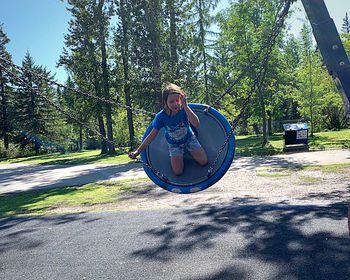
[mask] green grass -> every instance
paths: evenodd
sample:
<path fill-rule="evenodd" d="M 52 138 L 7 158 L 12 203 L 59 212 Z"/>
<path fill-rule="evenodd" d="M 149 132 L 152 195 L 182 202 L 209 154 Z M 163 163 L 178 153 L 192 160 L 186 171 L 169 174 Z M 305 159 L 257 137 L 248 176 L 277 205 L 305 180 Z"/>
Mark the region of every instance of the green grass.
<path fill-rule="evenodd" d="M 264 147 L 262 147 L 261 140 L 261 135 L 257 136 L 240 136 L 236 137 L 236 156 L 265 156 L 279 154 L 283 153 L 284 139 L 282 133 L 278 133 L 274 135 L 269 137 L 269 143 Z M 339 130 L 341 131 L 323 132 L 319 133 L 315 133 L 313 137 L 309 137 L 309 146 L 311 150 L 320 150 L 336 148 L 350 148 L 350 130 Z"/>
<path fill-rule="evenodd" d="M 127 180 L 129 181 L 110 182 L 106 182 L 95 184 L 91 184 L 81 187 L 70 187 L 46 189 L 35 191 L 28 191 L 14 194 L 0 195 L 0 217 L 16 216 L 21 215 L 28 215 L 49 214 L 60 208 L 101 205 L 116 202 L 122 198 L 124 193 L 129 193 L 135 190 L 135 185 L 130 183 L 136 180 Z M 142 179 L 143 181 L 148 179 Z"/>
<path fill-rule="evenodd" d="M 264 177 L 287 177 L 291 175 L 289 174 L 280 174 L 277 173 L 273 174 L 257 174 L 257 176 Z"/>
<path fill-rule="evenodd" d="M 350 163 L 346 163 L 342 164 L 335 164 L 319 166 L 318 165 L 312 166 L 301 166 L 300 169 L 317 169 L 322 171 L 323 172 L 343 172 L 346 168 L 350 166 Z"/>
<path fill-rule="evenodd" d="M 283 134 L 277 134 L 269 137 L 269 143 L 264 147 L 262 147 L 261 136 L 240 136 L 236 137 L 236 148 L 235 155 L 240 156 L 265 156 L 279 154 L 283 153 Z"/>
<path fill-rule="evenodd" d="M 0 163 L 22 163 L 45 164 L 61 164 L 66 165 L 70 164 L 75 165 L 93 163 L 103 163 L 118 164 L 131 162 L 127 154 L 120 153 L 115 155 L 101 155 L 99 150 L 83 150 L 83 151 L 67 153 L 64 154 L 56 153 L 34 156 L 19 158 L 0 159 Z"/>
<path fill-rule="evenodd" d="M 74 152 L 63 154 L 56 153 L 50 154 L 18 158 L 14 158 L 0 159 L 0 163 L 24 163 L 47 164 L 78 164 L 99 163 L 120 164 L 132 162 L 125 153 L 120 153 L 116 155 L 101 155 L 99 150 L 83 150 L 85 151 Z M 284 141 L 282 132 L 269 137 L 269 143 L 263 148 L 261 144 L 261 136 L 236 136 L 236 147 L 235 156 L 265 156 L 279 154 L 283 153 L 283 147 Z M 340 130 L 342 131 L 316 133 L 313 137 L 309 137 L 309 145 L 311 150 L 338 148 L 350 148 L 350 130 Z"/>
<path fill-rule="evenodd" d="M 321 182 L 322 180 L 323 179 L 319 178 L 308 176 L 302 176 L 298 178 L 300 181 L 300 182 L 308 184 L 312 184 Z"/>

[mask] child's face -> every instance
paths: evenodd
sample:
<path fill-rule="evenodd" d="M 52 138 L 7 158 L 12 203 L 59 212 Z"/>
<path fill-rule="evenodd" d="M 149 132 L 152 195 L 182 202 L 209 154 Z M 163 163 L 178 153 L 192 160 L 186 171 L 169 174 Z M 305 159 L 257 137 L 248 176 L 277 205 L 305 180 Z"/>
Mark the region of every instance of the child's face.
<path fill-rule="evenodd" d="M 180 95 L 178 94 L 170 94 L 167 99 L 167 107 L 172 111 L 176 112 L 180 109 L 181 103 Z"/>

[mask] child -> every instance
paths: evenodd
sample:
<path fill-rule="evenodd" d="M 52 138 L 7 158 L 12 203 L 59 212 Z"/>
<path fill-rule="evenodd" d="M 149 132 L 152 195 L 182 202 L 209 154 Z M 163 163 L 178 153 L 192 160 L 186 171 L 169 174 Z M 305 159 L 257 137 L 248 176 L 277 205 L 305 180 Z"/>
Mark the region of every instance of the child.
<path fill-rule="evenodd" d="M 168 84 L 163 91 L 163 110 L 158 113 L 152 123 L 153 128 L 138 148 L 133 152 L 129 154 L 130 158 L 135 159 L 155 138 L 162 127 L 165 127 L 165 137 L 168 143 L 171 166 L 175 175 L 182 175 L 184 166 L 183 155 L 186 148 L 189 151 L 193 157 L 201 166 L 205 166 L 208 162 L 206 153 L 199 143 L 190 126 L 191 125 L 197 127 L 200 123 L 200 122 L 197 116 L 187 104 L 186 94 L 175 84 Z"/>

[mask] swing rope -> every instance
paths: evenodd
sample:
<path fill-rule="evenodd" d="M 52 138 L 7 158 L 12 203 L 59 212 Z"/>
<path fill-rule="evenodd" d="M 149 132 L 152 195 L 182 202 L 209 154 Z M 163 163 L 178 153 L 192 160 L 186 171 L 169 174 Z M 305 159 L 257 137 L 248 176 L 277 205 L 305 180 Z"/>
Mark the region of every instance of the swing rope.
<path fill-rule="evenodd" d="M 263 50 L 269 46 L 271 41 L 275 39 L 272 39 L 279 34 L 279 31 L 284 22 L 285 18 L 289 11 L 291 3 L 292 3 L 296 0 L 286 0 L 282 11 L 276 21 L 269 34 L 266 38 L 261 45 L 259 49 L 250 61 L 242 71 L 240 74 L 233 82 L 225 91 L 225 92 L 216 99 L 209 107 L 214 107 L 226 94 L 230 93 L 234 86 L 240 82 L 242 78 L 244 78 L 246 74 L 251 68 L 253 64 L 254 64 L 261 54 Z"/>
<path fill-rule="evenodd" d="M 71 120 L 77 123 L 88 130 L 89 131 L 99 136 L 101 140 L 102 140 L 112 145 L 116 148 L 124 152 L 124 153 L 128 153 L 128 152 L 125 148 L 118 145 L 114 142 L 110 140 L 103 135 L 95 129 L 92 128 L 83 122 L 78 119 L 68 112 L 64 110 L 57 105 L 45 96 L 39 92 L 26 82 L 11 71 L 6 68 L 1 62 L 0 64 L 0 68 L 2 69 L 11 76 L 20 84 L 21 84 L 47 103 L 52 106 L 61 113 L 67 117 Z M 166 176 L 165 176 L 156 170 L 151 166 L 147 163 L 142 161 L 142 163 L 150 169 L 154 173 L 158 176 L 162 178 L 163 180 L 167 180 Z"/>
<path fill-rule="evenodd" d="M 281 27 L 282 27 L 286 16 L 290 8 L 291 2 L 294 0 L 287 0 L 283 9 L 275 26 L 272 30 L 269 37 L 270 39 L 268 43 L 266 53 L 261 64 L 257 75 L 253 82 L 253 84 L 245 100 L 241 110 L 239 114 L 235 118 L 232 124 L 231 130 L 220 149 L 215 159 L 211 165 L 208 169 L 208 177 L 210 177 L 214 168 L 216 165 L 220 157 L 229 141 L 229 140 L 233 133 L 247 106 L 252 95 L 261 78 L 263 72 L 267 65 L 269 57 L 272 51 L 276 41 L 278 35 L 279 35 Z M 224 95 L 219 98 L 221 99 Z M 225 94 L 228 92 L 226 90 Z M 261 49 L 261 53 L 263 49 Z"/>
<path fill-rule="evenodd" d="M 145 110 L 136 108 L 126 105 L 121 104 L 95 95 L 90 93 L 84 92 L 80 90 L 75 89 L 59 83 L 48 78 L 23 67 L 17 65 L 8 60 L 4 59 L 5 58 L 0 57 L 0 62 L 4 63 L 6 65 L 11 66 L 23 72 L 25 72 L 31 75 L 41 79 L 49 83 L 68 90 L 85 96 L 99 101 L 100 102 L 106 103 L 119 107 L 129 110 L 135 111 L 139 113 L 141 113 L 152 116 L 155 116 L 156 114 Z"/>

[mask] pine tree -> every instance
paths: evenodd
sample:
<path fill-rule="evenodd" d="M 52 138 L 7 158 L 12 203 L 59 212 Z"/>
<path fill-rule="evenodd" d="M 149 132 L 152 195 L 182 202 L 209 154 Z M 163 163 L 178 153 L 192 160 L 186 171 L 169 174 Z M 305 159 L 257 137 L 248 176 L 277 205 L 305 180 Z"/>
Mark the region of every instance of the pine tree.
<path fill-rule="evenodd" d="M 346 15 L 344 19 L 343 18 L 343 23 L 341 31 L 342 32 L 347 34 L 350 33 L 350 20 L 348 16 L 348 14 L 346 11 Z"/>
<path fill-rule="evenodd" d="M 194 12 L 196 16 L 196 20 L 195 25 L 196 23 L 197 31 L 195 37 L 195 44 L 197 47 L 201 57 L 201 61 L 203 74 L 204 90 L 204 101 L 207 105 L 210 103 L 208 79 L 208 68 L 209 60 L 208 41 L 207 36 L 210 32 L 209 31 L 210 27 L 213 22 L 213 18 L 210 14 L 211 11 L 217 7 L 218 0 L 194 0 Z"/>
<path fill-rule="evenodd" d="M 130 74 L 131 70 L 130 59 L 130 50 L 131 30 L 131 10 L 132 6 L 129 0 L 120 0 L 119 6 L 117 10 L 117 14 L 119 17 L 119 23 L 117 27 L 117 30 L 114 35 L 115 44 L 117 49 L 120 49 L 121 57 L 123 67 L 123 88 L 125 99 L 125 104 L 130 107 L 132 106 L 131 101 L 131 78 Z M 131 109 L 127 109 L 127 117 L 129 136 L 130 150 L 134 150 L 135 140 L 135 133 L 133 121 L 133 115 Z"/>
<path fill-rule="evenodd" d="M 41 147 L 45 146 L 49 143 L 51 136 L 54 132 L 55 123 L 57 116 L 55 109 L 51 106 L 43 99 L 36 94 L 37 92 L 45 96 L 49 100 L 53 102 L 55 98 L 55 90 L 47 84 L 47 82 L 36 76 L 29 74 L 26 72 L 19 73 L 19 78 L 25 82 L 25 84 L 19 84 L 16 93 L 16 97 L 14 101 L 15 109 L 15 117 L 14 126 L 16 130 L 21 132 L 17 139 L 23 148 L 29 145 L 34 146 L 35 153 L 38 154 Z M 28 52 L 27 53 L 22 63 L 22 67 L 28 70 L 52 80 L 53 76 L 47 71 L 43 67 L 35 65 L 34 61 Z M 32 89 L 28 88 L 26 85 L 30 86 Z"/>
<path fill-rule="evenodd" d="M 13 89 L 10 84 L 10 77 L 0 68 L 0 138 L 3 138 L 5 151 L 5 156 L 7 156 L 9 146 L 11 127 L 11 121 L 12 117 L 11 116 L 12 109 L 11 98 Z M 6 50 L 6 46 L 10 41 L 9 39 L 3 30 L 2 25 L 0 25 L 0 56 L 5 59 L 11 60 L 11 56 Z M 5 67 L 10 70 L 9 67 Z"/>
<path fill-rule="evenodd" d="M 69 23 L 69 32 L 65 37 L 65 44 L 68 49 L 64 49 L 63 55 L 61 55 L 59 65 L 65 65 L 73 74 L 73 79 L 80 90 L 88 92 L 95 92 L 96 96 L 102 97 L 108 100 L 110 99 L 109 90 L 109 80 L 107 60 L 107 40 L 109 32 L 110 13 L 109 7 L 104 6 L 111 2 L 102 0 L 97 1 L 79 0 L 69 0 L 68 3 L 71 6 L 67 9 L 72 13 L 72 19 Z M 108 140 L 113 141 L 111 110 L 110 105 L 102 104 L 93 100 L 89 100 L 89 111 L 97 118 L 100 134 L 106 138 L 105 118 L 106 116 Z M 101 143 L 101 154 L 114 153 L 114 147 L 103 141 Z"/>

